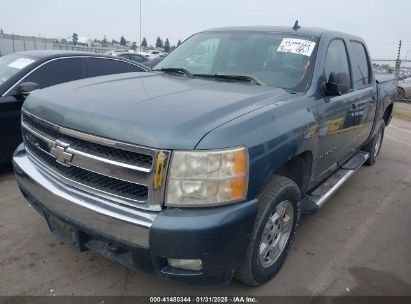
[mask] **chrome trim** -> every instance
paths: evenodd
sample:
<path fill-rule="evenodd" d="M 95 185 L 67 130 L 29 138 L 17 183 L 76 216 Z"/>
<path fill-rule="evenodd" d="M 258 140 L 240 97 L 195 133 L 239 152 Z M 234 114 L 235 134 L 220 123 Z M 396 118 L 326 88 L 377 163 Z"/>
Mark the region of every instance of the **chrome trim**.
<path fill-rule="evenodd" d="M 327 202 L 336 191 L 361 167 L 362 164 L 366 162 L 369 157 L 369 153 L 365 154 L 361 164 L 354 170 L 348 169 L 341 169 L 336 172 L 344 172 L 344 175 L 326 192 L 320 196 L 311 196 L 311 198 L 314 202 L 319 208 L 323 206 L 325 202 Z M 312 193 L 315 194 L 316 190 Z"/>
<path fill-rule="evenodd" d="M 38 69 L 47 64 L 54 61 L 59 60 L 65 59 L 82 58 L 93 58 L 111 60 L 119 61 L 127 63 L 136 66 L 140 68 L 145 72 L 146 72 L 150 71 L 145 66 L 136 62 L 129 62 L 132 60 L 124 60 L 124 58 L 115 58 L 113 55 L 113 58 L 102 56 L 85 55 L 82 55 L 78 56 L 67 56 L 55 58 L 50 59 L 40 64 L 30 71 L 23 76 L 17 81 L 4 93 L 3 93 L 2 97 L 5 96 L 11 91 L 19 84 L 23 82 L 26 78 Z M 84 77 L 77 80 L 92 78 L 85 75 L 82 75 L 86 77 Z M 108 74 L 107 75 L 103 75 L 101 76 L 113 75 L 115 74 Z M 134 72 L 129 72 L 132 73 Z"/>
<path fill-rule="evenodd" d="M 103 191 L 77 182 L 63 176 L 38 159 L 32 151 L 28 151 L 33 159 L 36 159 L 37 164 L 50 171 L 54 178 L 78 188 L 103 197 L 107 199 L 111 199 L 117 203 L 141 209 L 156 211 L 160 211 L 163 205 L 166 185 L 164 181 L 161 188 L 153 190 L 153 184 L 155 173 L 154 169 L 157 164 L 157 155 L 162 151 L 166 156 L 164 168 L 164 176 L 167 176 L 168 167 L 171 155 L 171 151 L 153 149 L 120 142 L 84 133 L 56 125 L 38 117 L 22 109 L 23 115 L 22 124 L 22 128 L 42 141 L 50 148 L 55 145 L 55 142 L 60 138 L 53 138 L 32 126 L 24 120 L 24 114 L 34 121 L 58 133 L 82 140 L 109 147 L 150 156 L 152 157 L 152 163 L 150 168 L 135 166 L 112 160 L 88 153 L 76 147 L 75 143 L 67 148 L 67 152 L 74 155 L 70 165 L 113 178 L 148 187 L 148 195 L 147 200 L 143 201 L 120 196 Z M 50 152 L 39 148 L 42 151 L 51 156 Z"/>
<path fill-rule="evenodd" d="M 153 212 L 141 211 L 121 206 L 110 201 L 86 193 L 72 188 L 57 180 L 49 177 L 48 172 L 44 172 L 30 160 L 21 145 L 13 159 L 17 182 L 24 192 L 28 193 L 30 202 L 30 196 L 34 197 L 36 201 L 48 209 L 56 213 L 64 216 L 73 221 L 110 236 L 147 248 L 149 247 L 149 231 L 158 213 Z"/>
<path fill-rule="evenodd" d="M 130 170 L 131 175 L 133 171 L 136 171 L 146 173 L 150 173 L 153 168 L 146 168 L 138 166 L 130 165 L 123 162 L 116 161 L 105 158 L 88 153 L 80 149 L 69 146 L 67 149 L 68 152 L 74 154 L 74 157 L 71 162 L 71 165 L 78 166 L 88 170 L 103 174 L 108 174 L 117 168 L 121 168 Z M 50 138 L 41 132 L 42 131 L 35 130 L 22 121 L 21 125 L 23 129 L 27 131 L 41 140 L 47 144 L 50 149 L 55 144 L 55 140 Z M 104 172 L 94 171 L 101 169 L 101 163 L 105 163 L 107 165 L 105 167 L 109 172 Z M 116 176 L 111 176 L 115 178 L 117 177 L 121 179 L 126 177 Z M 133 182 L 133 179 L 130 180 L 126 179 L 127 180 Z"/>

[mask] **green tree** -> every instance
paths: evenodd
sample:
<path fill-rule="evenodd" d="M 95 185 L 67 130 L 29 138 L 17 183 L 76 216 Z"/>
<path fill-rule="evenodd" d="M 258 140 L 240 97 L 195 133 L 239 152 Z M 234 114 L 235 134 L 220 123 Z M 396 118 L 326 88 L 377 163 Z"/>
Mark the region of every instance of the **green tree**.
<path fill-rule="evenodd" d="M 126 46 L 127 42 L 125 38 L 123 37 L 125 36 L 121 36 L 120 41 L 120 45 Z"/>
<path fill-rule="evenodd" d="M 144 37 L 141 43 L 141 47 L 143 47 L 147 48 L 148 45 L 147 42 L 146 38 Z"/>
<path fill-rule="evenodd" d="M 164 51 L 166 52 L 170 52 L 170 43 L 168 38 L 166 38 L 164 45 Z"/>
<path fill-rule="evenodd" d="M 163 42 L 161 38 L 159 36 L 156 41 L 156 48 L 163 48 Z"/>
<path fill-rule="evenodd" d="M 179 38 L 177 45 L 177 47 L 181 45 L 182 43 L 180 39 Z"/>
<path fill-rule="evenodd" d="M 78 34 L 77 33 L 73 33 L 72 37 L 72 41 L 74 45 L 77 45 L 78 39 Z"/>
<path fill-rule="evenodd" d="M 105 35 L 103 39 L 101 42 L 102 47 L 107 47 L 108 45 L 107 37 Z"/>
<path fill-rule="evenodd" d="M 0 29 L 0 34 L 4 34 L 3 29 Z"/>

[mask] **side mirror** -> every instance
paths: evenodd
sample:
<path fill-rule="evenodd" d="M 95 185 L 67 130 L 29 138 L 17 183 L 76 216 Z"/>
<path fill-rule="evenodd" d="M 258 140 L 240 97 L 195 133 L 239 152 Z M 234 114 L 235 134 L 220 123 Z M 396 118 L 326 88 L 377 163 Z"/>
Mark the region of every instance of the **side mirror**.
<path fill-rule="evenodd" d="M 35 90 L 40 89 L 40 85 L 36 83 L 32 82 L 22 82 L 24 83 L 20 83 L 15 90 L 14 94 L 13 95 L 21 96 L 25 98 L 26 97 L 32 92 Z"/>
<path fill-rule="evenodd" d="M 351 85 L 349 84 L 343 84 L 332 82 L 329 82 L 325 83 L 325 95 L 328 96 L 339 96 L 351 90 Z"/>

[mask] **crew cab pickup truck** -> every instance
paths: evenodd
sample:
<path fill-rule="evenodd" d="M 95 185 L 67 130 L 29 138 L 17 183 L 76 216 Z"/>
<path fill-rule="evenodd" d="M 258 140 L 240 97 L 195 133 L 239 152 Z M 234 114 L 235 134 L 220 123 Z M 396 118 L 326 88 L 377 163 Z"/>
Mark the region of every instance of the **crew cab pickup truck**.
<path fill-rule="evenodd" d="M 371 165 L 377 161 L 386 127 L 390 123 L 396 91 L 395 79 L 389 78 L 375 80 L 365 42 L 359 37 L 332 31 L 295 26 L 291 27 L 235 27 L 206 30 L 192 36 L 148 73 L 130 73 L 80 80 L 33 92 L 24 103 L 21 122 L 24 142 L 14 153 L 14 170 L 21 191 L 30 203 L 44 218 L 53 233 L 77 250 L 92 250 L 134 269 L 140 269 L 164 278 L 205 285 L 228 283 L 233 277 L 249 285 L 259 285 L 271 279 L 281 269 L 292 244 L 301 213 L 315 213 L 345 181 L 364 164 Z"/>

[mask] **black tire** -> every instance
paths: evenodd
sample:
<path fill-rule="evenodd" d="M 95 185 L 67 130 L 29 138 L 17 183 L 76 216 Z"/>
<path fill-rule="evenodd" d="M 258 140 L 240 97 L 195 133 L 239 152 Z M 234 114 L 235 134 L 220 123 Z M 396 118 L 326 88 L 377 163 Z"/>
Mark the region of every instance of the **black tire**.
<path fill-rule="evenodd" d="M 245 257 L 241 265 L 235 272 L 234 277 L 242 283 L 252 286 L 256 286 L 266 282 L 275 276 L 282 266 L 293 243 L 301 212 L 300 207 L 301 195 L 298 186 L 291 180 L 283 176 L 273 175 L 264 186 L 258 196 L 258 209 L 253 231 L 250 240 Z M 264 267 L 261 263 L 259 253 L 263 232 L 267 225 L 269 219 L 276 210 L 277 206 L 284 201 L 290 202 L 292 206 L 293 221 L 291 225 L 291 231 L 288 235 L 288 239 L 280 254 L 272 265 Z"/>
<path fill-rule="evenodd" d="M 374 165 L 377 160 L 378 157 L 381 150 L 383 139 L 384 138 L 385 124 L 382 124 L 382 125 L 376 135 L 371 139 L 369 143 L 362 148 L 362 150 L 369 153 L 370 155 L 368 159 L 364 164 L 369 166 Z M 377 141 L 380 141 L 378 145 L 377 146 Z M 381 135 L 381 136 L 378 135 L 382 134 Z"/>
<path fill-rule="evenodd" d="M 405 97 L 405 90 L 403 88 L 399 87 L 398 88 L 397 92 L 398 100 L 399 101 L 400 101 L 404 99 Z"/>

